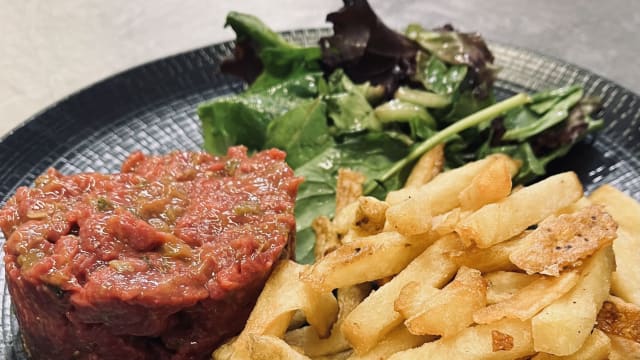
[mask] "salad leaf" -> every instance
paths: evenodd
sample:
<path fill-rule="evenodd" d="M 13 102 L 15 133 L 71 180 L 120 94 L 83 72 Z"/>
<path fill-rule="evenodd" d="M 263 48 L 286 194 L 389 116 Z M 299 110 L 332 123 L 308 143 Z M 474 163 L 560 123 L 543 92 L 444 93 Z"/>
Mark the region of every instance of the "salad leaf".
<path fill-rule="evenodd" d="M 336 12 L 330 13 L 327 17 L 327 21 L 333 23 L 334 35 L 320 39 L 320 46 L 322 50 L 322 63 L 331 71 L 337 68 L 342 68 L 349 77 L 357 83 L 369 81 L 374 85 L 380 84 L 384 86 L 387 97 L 392 96 L 399 84 L 408 80 L 415 71 L 415 58 L 418 48 L 416 44 L 402 35 L 390 29 L 379 19 L 366 0 L 344 0 L 344 7 Z"/>
<path fill-rule="evenodd" d="M 405 33 L 409 39 L 416 41 L 422 49 L 446 63 L 454 65 L 463 65 L 468 66 L 471 71 L 470 76 L 471 86 L 476 96 L 485 97 L 490 94 L 496 74 L 496 69 L 493 65 L 494 58 L 483 39 L 478 33 L 462 33 L 457 31 L 450 25 L 446 25 L 440 28 L 433 30 L 426 30 L 422 26 L 415 24 L 409 25 Z"/>
<path fill-rule="evenodd" d="M 551 161 L 565 155 L 573 145 L 589 133 L 599 129 L 603 124 L 602 120 L 593 120 L 590 115 L 600 107 L 599 99 L 589 98 L 583 98 L 583 91 L 581 86 L 571 86 L 563 88 L 542 92 L 532 95 L 532 103 L 510 111 L 505 117 L 492 122 L 486 142 L 477 151 L 478 158 L 494 153 L 503 152 L 522 162 L 521 168 L 515 179 L 516 182 L 527 183 L 546 173 L 546 167 Z M 512 134 L 519 134 L 519 137 L 506 137 L 510 130 Z"/>
<path fill-rule="evenodd" d="M 320 99 L 306 101 L 279 117 L 274 119 L 268 124 L 266 137 L 265 148 L 276 147 L 284 150 L 288 153 L 287 161 L 291 167 L 295 169 L 307 162 L 319 153 L 328 148 L 334 145 L 333 138 L 329 135 L 326 117 L 326 104 Z"/>
<path fill-rule="evenodd" d="M 207 103 L 201 104 L 198 108 L 198 115 L 202 122 L 205 151 L 217 154 L 225 154 L 228 147 L 237 144 L 243 144 L 251 150 L 262 149 L 266 138 L 267 127 L 271 120 L 282 115 L 301 104 L 304 100 L 318 95 L 321 82 L 321 73 L 303 75 L 278 84 L 261 92 L 252 92 L 220 98 Z"/>
<path fill-rule="evenodd" d="M 451 95 L 457 92 L 462 82 L 467 74 L 467 67 L 463 65 L 453 65 L 449 67 L 435 56 L 430 56 L 424 52 L 420 52 L 417 56 L 417 70 L 414 79 L 421 82 L 425 89 L 430 90 L 438 94 L 445 95 Z"/>
<path fill-rule="evenodd" d="M 583 95 L 582 88 L 578 88 L 560 100 L 539 118 L 536 114 L 527 107 L 517 110 L 508 115 L 504 120 L 505 132 L 501 139 L 507 141 L 510 140 L 523 141 L 557 124 L 566 119 L 570 108 L 580 101 Z"/>
<path fill-rule="evenodd" d="M 328 108 L 328 114 L 339 134 L 357 132 L 369 129 L 376 130 L 380 130 L 381 126 L 379 121 L 375 115 L 371 106 L 367 99 L 366 94 L 368 86 L 357 86 L 346 76 L 342 70 L 337 70 L 329 77 L 327 86 L 329 93 L 323 98 L 326 100 Z"/>
<path fill-rule="evenodd" d="M 274 86 L 287 79 L 300 76 L 304 74 L 321 70 L 320 66 L 321 50 L 317 47 L 304 48 L 288 42 L 278 34 L 265 25 L 261 20 L 252 15 L 235 12 L 230 12 L 227 17 L 225 26 L 231 26 L 238 36 L 233 58 L 225 60 L 221 66 L 221 72 L 228 73 L 241 77 L 251 85 L 251 90 L 258 91 Z"/>
<path fill-rule="evenodd" d="M 226 153 L 228 147 L 237 144 L 243 144 L 251 150 L 261 149 L 265 141 L 267 126 L 272 119 L 285 113 L 300 103 L 301 99 L 286 97 L 274 97 L 263 94 L 248 94 L 241 96 L 234 96 L 225 98 L 206 104 L 201 105 L 198 109 L 198 115 L 202 122 L 205 150 L 212 153 L 221 155 Z"/>

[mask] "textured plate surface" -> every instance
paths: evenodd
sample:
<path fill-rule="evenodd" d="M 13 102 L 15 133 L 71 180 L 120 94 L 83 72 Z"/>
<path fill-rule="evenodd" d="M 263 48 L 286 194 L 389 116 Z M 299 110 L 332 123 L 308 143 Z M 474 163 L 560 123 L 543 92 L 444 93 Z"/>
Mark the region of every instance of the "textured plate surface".
<path fill-rule="evenodd" d="M 243 90 L 243 85 L 237 79 L 220 74 L 217 69 L 220 61 L 231 53 L 232 41 L 210 46 L 157 61 L 130 70 L 103 81 L 65 99 L 32 118 L 0 142 L 0 205 L 6 201 L 19 186 L 30 185 L 37 176 L 52 166 L 67 174 L 90 171 L 115 172 L 128 153 L 136 150 L 152 153 L 164 153 L 174 149 L 199 150 L 203 142 L 199 121 L 195 112 L 197 104 L 214 97 Z M 575 170 L 589 191 L 599 184 L 610 183 L 640 200 L 640 97 L 617 85 L 592 73 L 569 64 L 521 49 L 493 44 L 491 48 L 501 69 L 496 87 L 498 96 L 503 98 L 518 91 L 532 91 L 572 84 L 583 84 L 587 94 L 599 96 L 604 100 L 605 109 L 600 115 L 605 118 L 607 125 L 598 135 L 577 146 L 562 160 L 552 164 L 552 172 Z M 4 266 L 0 272 L 0 285 L 3 289 L 0 344 L 0 358 L 21 360 L 26 358 L 20 345 L 17 323 L 11 312 L 11 305 L 5 281 Z M 328 33 L 329 29 L 311 29 L 284 33 L 286 37 L 303 44 L 314 44 L 319 37 Z M 0 233 L 0 243 L 5 240 Z"/>

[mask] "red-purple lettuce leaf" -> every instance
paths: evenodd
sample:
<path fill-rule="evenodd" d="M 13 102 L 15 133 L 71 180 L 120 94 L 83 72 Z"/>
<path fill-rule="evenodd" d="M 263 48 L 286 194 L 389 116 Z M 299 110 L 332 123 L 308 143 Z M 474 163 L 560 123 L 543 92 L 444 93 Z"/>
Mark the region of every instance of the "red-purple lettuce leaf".
<path fill-rule="evenodd" d="M 392 95 L 401 83 L 409 80 L 415 71 L 418 46 L 403 35 L 392 30 L 383 23 L 365 0 L 345 0 L 343 8 L 328 15 L 326 20 L 332 23 L 334 32 L 332 36 L 322 38 L 319 43 L 322 50 L 322 63 L 331 72 L 337 68 L 342 68 L 354 83 L 369 81 L 374 85 L 383 85 L 388 97 Z"/>

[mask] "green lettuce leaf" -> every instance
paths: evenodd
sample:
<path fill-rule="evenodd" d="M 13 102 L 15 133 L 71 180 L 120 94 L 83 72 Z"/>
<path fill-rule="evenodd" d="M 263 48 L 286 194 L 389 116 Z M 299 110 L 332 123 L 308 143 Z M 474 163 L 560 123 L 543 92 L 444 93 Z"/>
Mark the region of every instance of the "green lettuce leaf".
<path fill-rule="evenodd" d="M 265 148 L 275 147 L 283 150 L 287 152 L 287 161 L 290 166 L 295 169 L 303 165 L 318 154 L 329 147 L 333 146 L 334 142 L 328 131 L 326 116 L 326 104 L 319 98 L 312 100 L 307 100 L 278 118 L 273 119 L 268 125 L 265 146 Z"/>

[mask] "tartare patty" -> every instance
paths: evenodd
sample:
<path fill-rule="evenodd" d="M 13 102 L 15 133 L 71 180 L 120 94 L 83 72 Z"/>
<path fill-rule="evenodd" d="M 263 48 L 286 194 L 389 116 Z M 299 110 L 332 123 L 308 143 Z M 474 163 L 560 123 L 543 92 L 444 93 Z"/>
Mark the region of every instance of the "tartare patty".
<path fill-rule="evenodd" d="M 51 168 L 36 180 L 34 187 L 21 187 L 0 212 L 0 226 L 6 238 L 4 257 L 8 284 L 26 348 L 34 359 L 205 359 L 218 344 L 241 330 L 274 264 L 280 257 L 291 257 L 295 232 L 294 203 L 300 181 L 284 161 L 286 155 L 278 150 L 267 150 L 248 157 L 245 147 L 232 147 L 226 156 L 217 157 L 205 153 L 174 152 L 164 156 L 147 156 L 139 152 L 131 154 L 117 174 L 88 173 L 66 176 Z"/>

